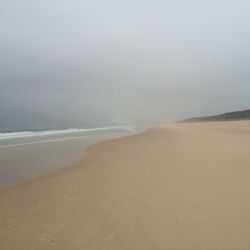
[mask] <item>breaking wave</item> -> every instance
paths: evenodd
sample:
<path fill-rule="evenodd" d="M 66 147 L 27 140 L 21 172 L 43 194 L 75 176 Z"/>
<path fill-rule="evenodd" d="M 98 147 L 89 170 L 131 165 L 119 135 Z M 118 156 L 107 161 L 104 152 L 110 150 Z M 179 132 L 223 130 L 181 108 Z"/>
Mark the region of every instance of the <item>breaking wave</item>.
<path fill-rule="evenodd" d="M 57 135 L 64 134 L 83 133 L 93 132 L 112 131 L 119 130 L 124 131 L 133 132 L 135 131 L 135 127 L 131 126 L 112 126 L 108 127 L 94 128 L 82 129 L 74 128 L 63 130 L 56 130 L 36 131 L 26 131 L 16 132 L 0 133 L 0 140 L 12 139 L 19 138 L 23 138 L 40 136 Z"/>

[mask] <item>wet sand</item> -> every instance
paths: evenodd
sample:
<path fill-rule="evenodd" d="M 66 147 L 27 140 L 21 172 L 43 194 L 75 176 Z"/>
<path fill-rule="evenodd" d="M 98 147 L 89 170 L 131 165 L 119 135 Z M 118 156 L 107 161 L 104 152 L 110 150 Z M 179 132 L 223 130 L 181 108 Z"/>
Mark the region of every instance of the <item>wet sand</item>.
<path fill-rule="evenodd" d="M 101 143 L 90 147 L 85 158 L 75 165 L 64 170 L 0 192 L 0 249 L 10 250 L 49 249 L 125 250 L 145 249 L 210 250 L 249 249 L 250 243 L 250 153 L 250 121 L 228 122 L 162 125 L 143 134 Z"/>

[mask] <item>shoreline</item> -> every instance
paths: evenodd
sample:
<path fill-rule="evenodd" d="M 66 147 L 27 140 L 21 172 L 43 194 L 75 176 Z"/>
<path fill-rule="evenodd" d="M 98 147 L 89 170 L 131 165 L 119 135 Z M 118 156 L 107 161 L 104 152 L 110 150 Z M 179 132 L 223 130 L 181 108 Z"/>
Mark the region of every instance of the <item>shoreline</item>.
<path fill-rule="evenodd" d="M 36 176 L 27 179 L 16 183 L 0 187 L 0 194 L 6 192 L 20 188 L 24 187 L 22 186 L 32 185 L 32 184 L 40 181 L 44 181 L 49 178 L 55 178 L 58 176 L 63 175 L 75 170 L 88 164 L 89 160 L 88 159 L 92 148 L 108 142 L 111 141 L 121 140 L 124 138 L 137 136 L 146 133 L 154 127 L 147 127 L 145 128 L 137 131 L 131 132 L 132 133 L 127 135 L 123 135 L 120 137 L 107 139 L 95 142 L 91 144 L 87 145 L 82 153 L 82 158 L 76 161 L 71 164 L 65 166 L 54 170 L 51 170 L 49 173 Z"/>
<path fill-rule="evenodd" d="M 128 135 L 132 135 L 142 132 L 143 128 L 133 126 L 133 131 L 131 126 L 123 130 L 118 129 L 105 131 L 107 130 L 100 129 L 96 132 L 86 132 L 68 133 L 61 135 L 48 135 L 30 138 L 20 138 L 0 141 L 0 166 L 1 164 L 0 173 L 0 190 L 15 186 L 23 182 L 35 179 L 40 176 L 46 176 L 57 170 L 66 168 L 79 162 L 84 158 L 86 149 L 89 146 L 102 141 L 105 141 L 123 137 Z"/>

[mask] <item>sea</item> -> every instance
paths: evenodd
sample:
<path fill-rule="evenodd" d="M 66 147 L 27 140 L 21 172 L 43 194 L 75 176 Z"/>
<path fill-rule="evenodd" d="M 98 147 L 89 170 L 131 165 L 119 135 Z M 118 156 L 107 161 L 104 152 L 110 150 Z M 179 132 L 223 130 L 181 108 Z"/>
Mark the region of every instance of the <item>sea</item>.
<path fill-rule="evenodd" d="M 108 127 L 81 129 L 76 128 L 64 130 L 31 131 L 14 132 L 6 133 L 0 133 L 0 188 L 8 187 L 33 178 L 37 176 L 45 175 L 58 169 L 64 168 L 78 161 L 84 157 L 86 147 L 101 141 L 104 141 L 122 137 L 138 133 L 142 131 L 142 129 L 134 126 L 112 126 Z"/>

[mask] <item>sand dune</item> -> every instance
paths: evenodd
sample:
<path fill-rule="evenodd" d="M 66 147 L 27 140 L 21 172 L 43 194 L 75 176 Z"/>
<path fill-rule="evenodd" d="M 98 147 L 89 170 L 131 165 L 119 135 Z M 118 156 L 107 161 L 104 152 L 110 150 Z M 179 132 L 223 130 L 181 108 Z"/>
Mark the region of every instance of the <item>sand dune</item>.
<path fill-rule="evenodd" d="M 0 192 L 0 249 L 7 250 L 66 249 L 109 250 L 170 250 L 174 249 L 181 250 L 227 250 L 231 249 L 238 250 L 250 249 L 250 121 L 228 122 L 162 125 L 143 134 L 97 144 L 89 148 L 87 157 L 76 165 L 64 170 Z"/>

